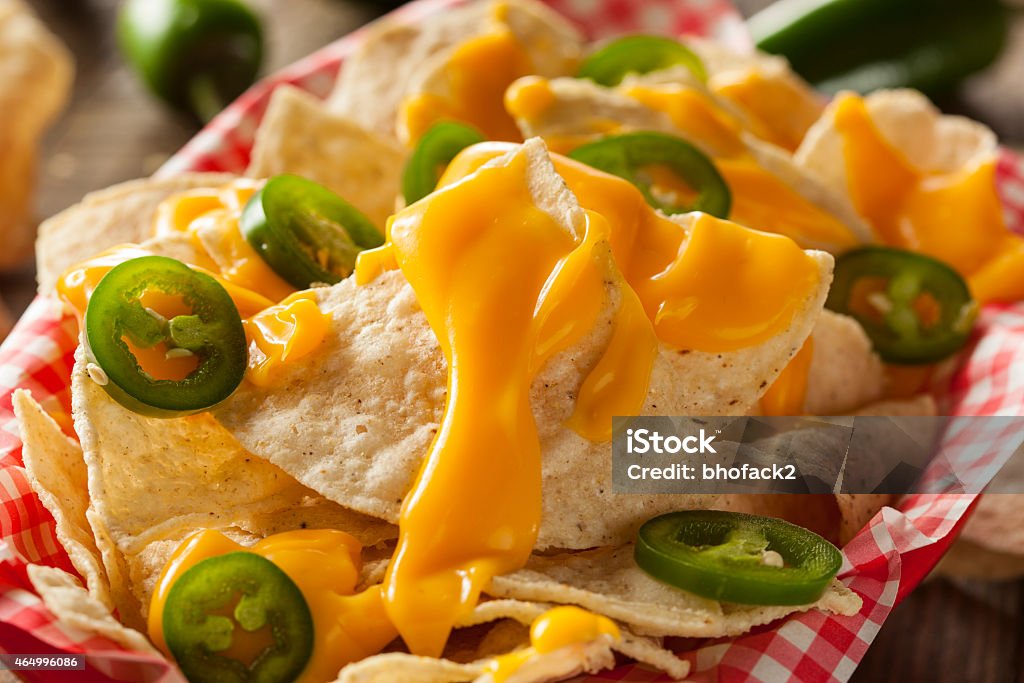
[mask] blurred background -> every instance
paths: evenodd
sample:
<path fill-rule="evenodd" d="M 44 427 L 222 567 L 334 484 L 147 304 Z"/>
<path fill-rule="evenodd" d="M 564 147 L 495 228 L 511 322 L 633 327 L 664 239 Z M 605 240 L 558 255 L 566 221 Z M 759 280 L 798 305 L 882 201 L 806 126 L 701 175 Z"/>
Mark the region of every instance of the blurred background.
<path fill-rule="evenodd" d="M 152 173 L 199 129 L 196 122 L 173 112 L 147 92 L 122 56 L 114 29 L 119 0 L 24 0 L 72 52 L 77 70 L 70 102 L 43 140 L 34 215 L 42 220 L 79 201 L 86 192 Z M 879 69 L 863 68 L 888 41 L 895 49 L 906 43 L 925 46 L 909 69 L 919 68 L 921 60 L 940 59 L 961 66 L 992 61 L 984 70 L 952 83 L 937 83 L 930 94 L 944 110 L 967 115 L 991 126 L 1007 146 L 1024 149 L 1024 2 L 1003 2 L 1005 13 L 976 17 L 979 6 L 990 6 L 994 0 L 933 0 L 946 18 L 940 28 L 932 18 L 941 12 L 900 15 L 902 0 L 860 0 L 868 21 L 854 30 L 856 16 L 847 25 L 830 28 L 842 37 L 840 48 L 822 27 L 807 29 L 831 46 L 824 58 L 798 34 L 795 46 L 804 50 L 800 62 L 809 70 L 823 72 L 825 57 L 846 62 L 830 66 L 850 77 L 871 78 Z M 1024 582 L 953 581 L 940 578 L 925 583 L 898 608 L 886 623 L 853 680 L 858 681 L 1024 681 Z M 268 73 L 290 63 L 389 10 L 399 3 L 346 0 L 249 0 L 262 17 L 267 44 L 262 73 Z M 29 266 L 0 276 L 0 292 L 16 318 L 35 294 L 34 275 Z M 747 17 L 773 3 L 763 0 L 735 0 Z M 888 65 L 909 63 L 901 55 L 887 55 Z M 814 79 L 835 86 L 835 76 L 818 74 Z M 883 24 L 869 17 L 888 16 Z M 836 663 L 821 662 L 826 669 Z"/>

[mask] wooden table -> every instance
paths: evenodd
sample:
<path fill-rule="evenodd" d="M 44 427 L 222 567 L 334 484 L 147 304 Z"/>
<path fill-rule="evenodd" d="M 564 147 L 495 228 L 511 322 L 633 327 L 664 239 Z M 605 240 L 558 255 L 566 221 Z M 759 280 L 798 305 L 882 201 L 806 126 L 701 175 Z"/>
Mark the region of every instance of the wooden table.
<path fill-rule="evenodd" d="M 48 216 L 78 201 L 86 192 L 150 173 L 195 133 L 194 128 L 170 114 L 147 96 L 119 58 L 111 29 L 116 0 L 29 0 L 36 9 L 77 55 L 78 72 L 72 104 L 47 140 L 42 161 L 38 204 L 40 217 Z M 954 583 L 939 579 L 924 584 L 893 612 L 854 677 L 855 681 L 1001 682 L 1024 681 L 1024 582 L 993 584 L 978 582 Z M 334 0 L 252 0 L 274 19 L 266 24 L 270 32 L 270 70 L 285 65 L 353 29 L 389 8 L 388 4 Z M 970 83 L 954 106 L 990 123 L 1006 140 L 1024 142 L 1024 119 L 1017 114 L 1024 110 L 1024 22 L 1018 22 L 1013 48 L 993 74 Z M 17 314 L 35 293 L 31 271 L 0 278 L 0 290 Z M 764 0 L 740 0 L 745 11 L 762 4 Z"/>

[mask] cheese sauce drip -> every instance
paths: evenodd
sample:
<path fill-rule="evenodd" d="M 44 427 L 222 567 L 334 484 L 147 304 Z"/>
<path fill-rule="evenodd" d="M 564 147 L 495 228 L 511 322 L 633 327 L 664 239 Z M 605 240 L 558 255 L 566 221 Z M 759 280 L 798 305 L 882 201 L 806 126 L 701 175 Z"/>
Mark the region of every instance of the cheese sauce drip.
<path fill-rule="evenodd" d="M 390 246 L 400 269 L 411 284 L 449 363 L 448 399 L 441 427 L 401 512 L 399 544 L 385 578 L 387 611 L 412 652 L 439 656 L 455 621 L 472 610 L 491 577 L 522 567 L 534 546 L 540 521 L 541 491 L 540 447 L 528 394 L 534 376 L 549 357 L 576 341 L 591 328 L 605 294 L 602 273 L 594 256 L 604 237 L 600 220 L 587 223 L 586 235 L 575 235 L 535 206 L 528 183 L 526 154 L 515 155 L 504 165 L 482 169 L 471 178 L 440 191 L 395 216 L 389 227 Z"/>
<path fill-rule="evenodd" d="M 151 639 L 164 653 L 169 653 L 163 637 L 162 617 L 167 598 L 173 585 L 181 575 L 203 560 L 232 552 L 246 551 L 260 555 L 273 562 L 299 587 L 312 613 L 315 637 L 312 657 L 296 683 L 320 683 L 334 679 L 344 665 L 375 654 L 396 637 L 397 633 L 385 614 L 381 590 L 377 586 L 355 595 L 361 564 L 361 546 L 352 535 L 336 530 L 298 530 L 273 535 L 249 547 L 244 547 L 215 530 L 203 530 L 186 538 L 173 554 L 159 577 L 151 601 L 148 617 L 148 631 Z M 219 654 L 249 663 L 272 643 L 272 634 L 260 632 L 250 633 L 236 627 L 233 633 L 231 648 Z"/>
<path fill-rule="evenodd" d="M 940 173 L 917 168 L 901 152 L 885 139 L 874 123 L 863 99 L 849 94 L 842 96 L 836 107 L 835 125 L 842 138 L 848 187 L 858 212 L 871 223 L 879 240 L 887 244 L 925 253 L 949 264 L 966 278 L 974 296 L 980 303 L 1024 299 L 1024 239 L 1006 230 L 996 184 L 996 158 L 983 159 L 954 172 Z"/>
<path fill-rule="evenodd" d="M 809 337 L 803 345 L 760 399 L 761 414 L 769 416 L 795 416 L 804 414 L 810 369 L 813 356 L 813 337 Z"/>
<path fill-rule="evenodd" d="M 315 292 L 302 290 L 291 295 L 281 302 L 243 321 L 249 343 L 249 365 L 246 376 L 249 381 L 258 386 L 268 387 L 273 384 L 277 368 L 306 356 L 316 350 L 324 340 L 329 329 L 329 318 L 318 308 Z"/>
<path fill-rule="evenodd" d="M 502 683 L 507 680 L 526 664 L 537 656 L 549 653 L 565 647 L 588 644 L 603 637 L 617 642 L 621 637 L 618 627 L 608 618 L 574 606 L 560 606 L 551 609 L 538 617 L 530 627 L 530 646 L 496 658 L 485 669 L 491 676 L 494 683 Z"/>

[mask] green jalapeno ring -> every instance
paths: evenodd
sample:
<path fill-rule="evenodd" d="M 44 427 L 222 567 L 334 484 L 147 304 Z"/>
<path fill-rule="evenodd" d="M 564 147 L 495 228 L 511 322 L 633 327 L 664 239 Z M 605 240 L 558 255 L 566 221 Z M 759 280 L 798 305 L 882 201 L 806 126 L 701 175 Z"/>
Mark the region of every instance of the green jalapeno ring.
<path fill-rule="evenodd" d="M 657 132 L 635 132 L 601 139 L 579 147 L 569 154 L 570 158 L 625 179 L 638 187 L 648 204 L 668 214 L 700 211 L 722 218 L 727 218 L 731 207 L 731 194 L 727 184 L 711 160 L 696 147 L 679 138 Z M 641 168 L 653 165 L 666 165 L 699 193 L 692 207 L 666 205 L 653 196 L 650 184 L 640 176 Z"/>
<path fill-rule="evenodd" d="M 926 364 L 942 360 L 962 348 L 970 336 L 978 308 L 964 279 L 950 266 L 929 256 L 904 250 L 878 246 L 868 246 L 846 252 L 837 259 L 831 288 L 825 305 L 828 309 L 854 317 L 861 325 L 884 361 L 897 364 Z M 880 278 L 888 281 L 877 317 L 871 317 L 855 309 L 852 299 L 857 282 L 866 278 Z M 928 326 L 922 322 L 913 307 L 918 296 L 928 294 L 939 307 L 938 319 Z"/>
<path fill-rule="evenodd" d="M 352 273 L 358 252 L 379 246 L 384 242 L 383 236 L 373 223 L 356 208 L 327 188 L 312 181 L 294 175 L 281 175 L 270 179 L 263 188 L 250 199 L 243 212 L 240 223 L 245 238 L 276 273 L 294 287 L 304 290 L 314 283 L 335 284 Z"/>
<path fill-rule="evenodd" d="M 435 190 L 441 171 L 460 152 L 467 147 L 485 141 L 485 137 L 473 127 L 452 121 L 443 121 L 434 125 L 422 136 L 404 168 L 402 180 L 403 196 L 407 205 L 415 203 Z"/>
<path fill-rule="evenodd" d="M 225 289 L 213 277 L 193 270 L 176 259 L 160 256 L 143 256 L 119 264 L 103 277 L 90 297 L 84 320 L 84 339 L 87 358 L 100 367 L 107 378 L 104 388 L 114 399 L 134 412 L 156 417 L 172 417 L 204 411 L 227 399 L 242 381 L 248 362 L 246 337 L 237 308 Z M 143 370 L 125 341 L 125 336 L 141 348 L 150 348 L 163 341 L 172 349 L 183 349 L 197 356 L 198 367 L 183 380 L 157 380 Z M 166 320 L 143 307 L 139 299 L 149 288 L 181 297 L 192 313 Z"/>
<path fill-rule="evenodd" d="M 190 683 L 258 681 L 262 683 L 282 683 L 295 680 L 305 668 L 312 654 L 315 636 L 312 615 L 301 590 L 285 573 L 272 562 L 254 553 L 241 551 L 209 558 L 198 563 L 182 574 L 170 589 L 164 608 L 162 619 L 165 642 Z M 254 632 L 270 627 L 273 643 L 249 664 L 217 654 L 231 647 L 235 628 Z M 231 609 L 232 618 L 224 615 L 225 609 Z"/>
<path fill-rule="evenodd" d="M 821 597 L 842 565 L 842 555 L 836 547 L 813 532 L 780 519 L 723 511 L 691 510 L 665 514 L 647 521 L 639 530 L 634 555 L 637 565 L 655 579 L 706 598 L 741 604 L 766 605 L 803 605 L 812 603 Z M 763 563 L 765 550 L 778 552 L 785 564 L 782 568 Z"/>
<path fill-rule="evenodd" d="M 677 41 L 666 37 L 646 35 L 634 35 L 615 40 L 602 47 L 585 59 L 577 73 L 577 77 L 591 80 L 601 85 L 609 87 L 617 85 L 630 73 L 642 74 L 660 70 L 679 65 L 685 66 L 702 83 L 707 80 L 706 70 L 701 59 L 691 50 Z"/>

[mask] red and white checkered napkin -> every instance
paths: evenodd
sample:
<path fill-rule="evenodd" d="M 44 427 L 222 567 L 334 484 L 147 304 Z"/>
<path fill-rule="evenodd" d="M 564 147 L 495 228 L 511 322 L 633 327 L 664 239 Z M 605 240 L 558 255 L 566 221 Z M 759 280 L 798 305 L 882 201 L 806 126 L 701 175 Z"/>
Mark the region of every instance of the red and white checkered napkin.
<path fill-rule="evenodd" d="M 0 652 L 15 654 L 81 653 L 87 657 L 87 671 L 61 677 L 85 681 L 182 682 L 176 669 L 159 658 L 125 651 L 112 642 L 57 623 L 32 590 L 25 573 L 27 561 L 73 569 L 56 540 L 53 521 L 28 486 L 21 465 L 21 443 L 12 410 L 12 390 L 24 387 L 54 415 L 66 417 L 69 411 L 69 378 L 76 341 L 73 320 L 63 319 L 54 303 L 37 299 L 0 349 Z M 694 664 L 694 678 L 711 681 L 847 680 L 893 606 L 915 587 L 945 551 L 976 497 L 969 495 L 915 495 L 879 513 L 844 549 L 846 560 L 841 577 L 865 602 L 858 616 L 841 618 L 815 611 L 794 616 L 737 639 L 710 642 L 682 655 Z M 316 53 L 253 88 L 217 118 L 162 169 L 164 175 L 188 170 L 240 171 L 245 168 L 256 128 L 275 85 L 292 83 L 322 96 L 329 91 L 343 59 L 361 42 L 362 29 Z M 954 415 L 1024 415 L 1024 306 L 992 306 L 983 311 L 975 344 L 954 381 L 952 401 Z M 750 45 L 738 16 L 726 0 L 549 0 L 554 7 L 576 21 L 593 38 L 631 31 L 694 33 L 716 36 L 742 49 Z M 1024 163 L 1007 153 L 1000 164 L 999 177 L 1010 226 L 1024 232 Z M 420 0 L 395 12 L 410 22 L 462 3 L 466 0 Z M 668 679 L 639 666 L 629 665 L 587 679 L 648 682 Z M 32 681 L 53 680 L 53 674 L 28 674 Z"/>

